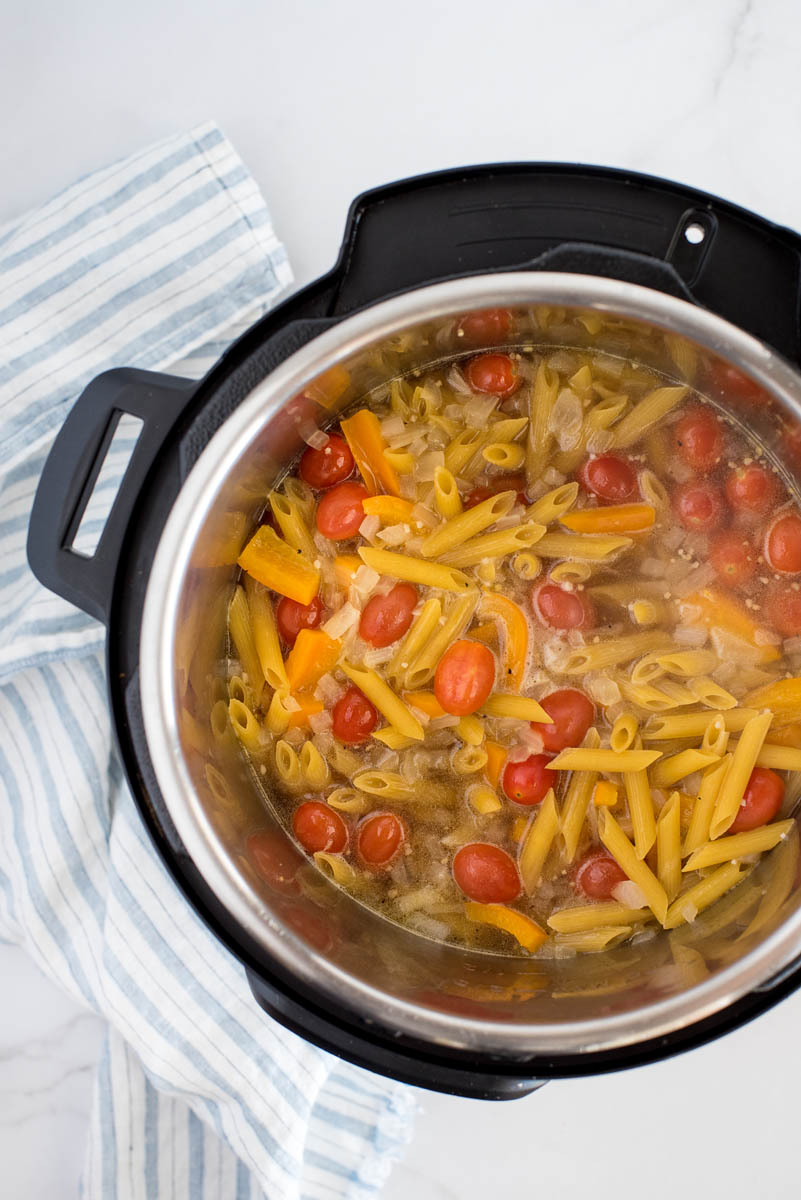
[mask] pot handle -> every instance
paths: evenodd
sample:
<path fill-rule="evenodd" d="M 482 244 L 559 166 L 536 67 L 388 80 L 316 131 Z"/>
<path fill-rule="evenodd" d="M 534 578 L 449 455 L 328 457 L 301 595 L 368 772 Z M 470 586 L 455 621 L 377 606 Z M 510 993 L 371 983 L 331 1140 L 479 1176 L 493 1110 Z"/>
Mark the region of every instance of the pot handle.
<path fill-rule="evenodd" d="M 29 525 L 27 550 L 30 567 L 43 585 L 107 625 L 116 571 L 126 529 L 147 475 L 172 426 L 198 386 L 196 381 L 135 369 L 123 368 L 108 371 L 95 378 L 85 389 L 69 413 L 50 450 L 36 491 Z M 124 413 L 141 419 L 142 425 L 93 554 L 87 555 L 72 547 L 118 425 Z"/>
<path fill-rule="evenodd" d="M 776 348 L 793 362 L 801 361 L 801 238 L 794 232 L 711 195 L 661 179 L 618 170 L 571 164 L 523 163 L 473 167 L 421 176 L 361 194 L 353 203 L 338 265 L 339 287 L 334 311 L 344 315 L 390 294 L 446 279 L 502 270 L 559 270 L 609 276 L 668 292 L 704 306 Z"/>

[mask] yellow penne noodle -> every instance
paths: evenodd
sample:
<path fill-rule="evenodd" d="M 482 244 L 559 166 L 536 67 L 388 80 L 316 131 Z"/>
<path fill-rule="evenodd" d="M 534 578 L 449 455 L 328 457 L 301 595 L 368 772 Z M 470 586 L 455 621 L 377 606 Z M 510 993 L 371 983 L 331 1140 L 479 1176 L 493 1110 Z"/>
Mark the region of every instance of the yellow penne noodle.
<path fill-rule="evenodd" d="M 316 556 L 316 549 L 311 535 L 306 525 L 301 511 L 297 504 L 288 497 L 272 490 L 268 496 L 269 503 L 274 516 L 283 537 L 289 546 L 303 554 L 312 562 Z"/>
<path fill-rule="evenodd" d="M 523 464 L 525 457 L 524 447 L 516 443 L 493 442 L 483 448 L 481 452 L 483 458 L 489 465 L 511 471 L 519 469 Z"/>
<path fill-rule="evenodd" d="M 493 788 L 483 784 L 475 784 L 467 792 L 468 804 L 480 815 L 485 816 L 493 814 L 502 810 L 503 806 L 502 802 Z"/>
<path fill-rule="evenodd" d="M 614 445 L 620 449 L 627 449 L 635 444 L 654 426 L 684 399 L 688 392 L 688 388 L 684 386 L 669 386 L 655 389 L 638 402 L 614 427 Z"/>
<path fill-rule="evenodd" d="M 421 546 L 421 554 L 426 559 L 437 558 L 470 540 L 509 513 L 516 500 L 516 494 L 510 490 L 490 497 L 471 508 L 446 521 L 426 537 Z"/>
<path fill-rule="evenodd" d="M 434 498 L 437 510 L 446 521 L 451 520 L 462 512 L 463 506 L 453 474 L 445 467 L 436 467 L 434 474 Z"/>
<path fill-rule="evenodd" d="M 524 888 L 530 895 L 535 891 L 539 883 L 545 862 L 559 828 L 559 815 L 553 789 L 550 789 L 539 807 L 522 844 L 519 857 L 519 869 Z"/>
<path fill-rule="evenodd" d="M 723 719 L 726 730 L 730 732 L 741 731 L 752 718 L 757 715 L 757 711 L 753 709 L 738 708 L 719 713 L 707 712 L 680 714 L 653 718 L 648 721 L 643 730 L 643 741 L 655 741 L 691 738 L 702 738 L 711 720 L 718 716 Z"/>
<path fill-rule="evenodd" d="M 230 604 L 228 614 L 229 627 L 233 644 L 250 688 L 255 695 L 259 695 L 264 685 L 265 680 L 253 635 L 249 609 L 244 589 L 240 584 L 235 588 Z"/>
<path fill-rule="evenodd" d="M 390 726 L 387 726 L 382 729 L 375 732 L 371 735 L 374 739 L 394 750 L 402 750 L 419 743 L 419 739 L 406 736 L 401 734 L 395 729 Z"/>
<path fill-rule="evenodd" d="M 451 764 L 455 772 L 460 775 L 474 774 L 484 769 L 488 760 L 487 751 L 481 747 L 467 744 L 462 746 L 453 752 L 451 756 Z"/>
<path fill-rule="evenodd" d="M 602 748 L 596 749 L 576 748 L 561 751 L 548 765 L 548 770 L 588 770 L 627 773 L 645 770 L 661 756 L 661 752 L 652 750 L 629 750 L 621 752 Z"/>
<path fill-rule="evenodd" d="M 286 706 L 289 696 L 288 692 L 278 688 L 272 695 L 267 711 L 265 722 L 266 728 L 274 735 L 283 734 L 289 727 L 291 712 Z"/>
<path fill-rule="evenodd" d="M 268 590 L 247 574 L 244 578 L 244 585 L 249 611 L 253 642 L 266 682 L 274 689 L 289 688 L 270 596 Z"/>
<path fill-rule="evenodd" d="M 343 661 L 340 665 L 343 672 L 367 697 L 395 730 L 402 736 L 422 741 L 424 735 L 423 727 L 411 710 L 381 677 L 375 670 L 358 667 Z"/>
<path fill-rule="evenodd" d="M 714 839 L 725 833 L 736 817 L 744 792 L 771 723 L 772 717 L 771 712 L 763 712 L 752 718 L 745 727 L 742 732 L 718 796 L 710 827 L 710 837 Z"/>
<path fill-rule="evenodd" d="M 563 948 L 567 948 L 578 953 L 592 953 L 609 949 L 626 940 L 633 933 L 634 926 L 622 925 L 617 927 L 612 926 L 571 933 L 555 934 L 554 939 L 555 944 Z"/>
<path fill-rule="evenodd" d="M 229 701 L 228 710 L 231 724 L 238 738 L 251 754 L 258 754 L 263 748 L 261 727 L 255 716 L 248 706 L 239 700 L 233 698 Z"/>
<path fill-rule="evenodd" d="M 360 815 L 369 810 L 370 803 L 366 795 L 353 788 L 341 787 L 333 790 L 326 798 L 326 803 L 336 810 L 343 811 L 355 815 Z"/>
<path fill-rule="evenodd" d="M 732 862 L 753 854 L 760 854 L 771 849 L 787 836 L 796 823 L 792 820 L 786 820 L 760 827 L 756 829 L 719 838 L 715 841 L 711 841 L 695 850 L 683 867 L 684 871 L 698 870 L 726 862 Z"/>
<path fill-rule="evenodd" d="M 551 718 L 541 705 L 532 698 L 497 693 L 490 696 L 482 707 L 481 712 L 487 716 L 512 718 L 530 722 L 551 723 Z"/>
<path fill-rule="evenodd" d="M 638 720 L 632 713 L 623 713 L 616 719 L 610 734 L 610 748 L 617 753 L 627 750 L 632 746 L 638 730 Z"/>
<path fill-rule="evenodd" d="M 438 598 L 428 597 L 399 647 L 387 665 L 387 675 L 391 678 L 399 679 L 404 677 L 408 668 L 428 641 L 440 622 L 442 615 L 442 603 Z"/>
<path fill-rule="evenodd" d="M 707 768 L 704 772 L 698 798 L 693 808 L 690 822 L 682 850 L 685 857 L 708 840 L 711 822 L 720 787 L 730 764 L 732 756 L 728 754 L 717 763 Z"/>
<path fill-rule="evenodd" d="M 314 743 L 307 740 L 302 746 L 299 756 L 299 762 L 305 783 L 311 788 L 319 791 L 326 787 L 330 780 L 330 771 L 327 763 Z"/>
<path fill-rule="evenodd" d="M 483 723 L 480 718 L 475 715 L 468 715 L 460 718 L 456 730 L 458 736 L 467 744 L 473 746 L 479 746 L 485 739 L 485 731 Z"/>
<path fill-rule="evenodd" d="M 406 687 L 413 690 L 423 687 L 433 676 L 440 658 L 450 644 L 460 637 L 469 624 L 474 614 L 478 601 L 478 590 L 473 590 L 456 598 L 447 609 L 431 635 L 405 670 L 404 678 Z"/>
<path fill-rule="evenodd" d="M 680 780 L 697 771 L 703 770 L 719 761 L 719 756 L 694 749 L 687 749 L 667 758 L 663 758 L 653 770 L 651 778 L 654 786 L 660 788 L 670 787 Z"/>
<path fill-rule="evenodd" d="M 361 547 L 358 552 L 363 561 L 379 573 L 398 579 L 446 591 L 466 591 L 471 585 L 467 576 L 454 568 L 412 556 L 374 548 Z"/>
<path fill-rule="evenodd" d="M 663 926 L 666 930 L 674 929 L 685 923 L 694 921 L 696 915 L 719 899 L 740 881 L 743 873 L 738 863 L 726 863 L 681 894 L 672 904 L 668 910 Z"/>
<path fill-rule="evenodd" d="M 318 851 L 313 856 L 315 863 L 339 885 L 346 888 L 350 888 L 356 885 L 359 878 L 358 874 L 350 864 L 340 855 L 328 852 Z"/>
<path fill-rule="evenodd" d="M 640 472 L 639 480 L 642 497 L 659 512 L 663 512 L 669 508 L 670 502 L 668 494 L 664 486 L 652 470 L 647 469 Z"/>
<path fill-rule="evenodd" d="M 580 840 L 590 802 L 598 776 L 597 771 L 574 771 L 570 776 L 564 800 L 560 825 L 560 830 L 564 848 L 564 860 L 569 864 L 574 860 Z M 591 750 L 596 749 L 601 741 L 596 728 L 590 728 L 584 740 L 584 747 Z"/>
<path fill-rule="evenodd" d="M 801 749 L 788 746 L 763 744 L 757 756 L 756 762 L 757 766 L 774 770 L 796 772 L 801 771 Z M 732 743 L 733 750 L 737 743 Z"/>
<path fill-rule="evenodd" d="M 358 790 L 383 799 L 409 799 L 414 797 L 414 788 L 406 779 L 397 772 L 378 770 L 365 770 L 354 776 L 353 783 Z"/>
<path fill-rule="evenodd" d="M 555 532 L 545 534 L 538 542 L 538 554 L 545 558 L 570 559 L 593 562 L 606 562 L 624 550 L 629 549 L 633 544 L 632 538 L 620 535 L 564 533 Z"/>
<path fill-rule="evenodd" d="M 675 898 L 681 888 L 682 876 L 680 830 L 680 797 L 678 792 L 673 792 L 659 814 L 656 827 L 657 861 L 657 875 L 670 903 Z"/>
<path fill-rule="evenodd" d="M 549 451 L 553 440 L 550 428 L 550 419 L 559 388 L 559 376 L 541 360 L 537 367 L 533 384 L 529 397 L 529 424 L 526 447 L 526 474 L 530 485 L 539 482 L 546 465 Z"/>
<path fill-rule="evenodd" d="M 457 549 L 442 555 L 442 562 L 454 567 L 466 568 L 480 564 L 483 560 L 501 558 L 525 549 L 538 543 L 544 534 L 544 526 L 531 522 L 527 522 L 509 529 L 489 533 L 470 539 Z"/>
<path fill-rule="evenodd" d="M 718 662 L 718 655 L 711 651 L 701 649 L 681 651 L 675 650 L 657 655 L 656 659 L 660 667 L 668 674 L 678 676 L 682 678 L 689 679 L 714 669 Z"/>
<path fill-rule="evenodd" d="M 624 774 L 624 783 L 632 825 L 635 849 L 638 858 L 643 860 L 655 842 L 656 834 L 656 827 L 652 794 L 647 770 L 634 771 Z M 636 749 L 641 748 L 641 741 L 638 736 L 633 744 Z"/>
<path fill-rule="evenodd" d="M 573 650 L 567 655 L 563 667 L 563 674 L 583 674 L 623 664 L 665 642 L 665 636 L 658 632 L 644 632 L 596 643 L 591 643 Z"/>
<path fill-rule="evenodd" d="M 459 475 L 478 451 L 483 440 L 483 433 L 477 430 L 467 429 L 455 436 L 444 451 L 445 467 L 455 476 Z"/>
<path fill-rule="evenodd" d="M 724 710 L 733 708 L 737 706 L 737 698 L 718 684 L 711 678 L 707 676 L 701 676 L 695 679 L 688 680 L 688 688 L 696 700 L 709 708 L 717 710 Z"/>
<path fill-rule="evenodd" d="M 286 740 L 279 740 L 275 746 L 275 764 L 277 773 L 283 784 L 290 789 L 297 789 L 303 786 L 304 781 L 299 759 L 296 751 Z"/>
<path fill-rule="evenodd" d="M 648 920 L 650 916 L 649 910 L 628 908 L 613 901 L 609 901 L 561 909 L 551 914 L 547 923 L 557 933 L 572 933 L 611 926 L 632 925 Z"/>
<path fill-rule="evenodd" d="M 715 754 L 721 757 L 726 751 L 730 736 L 725 727 L 725 721 L 721 713 L 717 713 L 709 723 L 703 734 L 700 748 L 702 752 Z"/>
<path fill-rule="evenodd" d="M 601 811 L 598 836 L 630 880 L 640 888 L 649 906 L 660 923 L 664 923 L 668 907 L 668 900 L 663 886 L 644 861 L 638 857 L 634 847 L 608 809 Z"/>
<path fill-rule="evenodd" d="M 546 526 L 557 520 L 575 505 L 578 494 L 579 486 L 577 482 L 570 482 L 551 490 L 530 505 L 526 512 L 526 520 L 535 522 Z"/>

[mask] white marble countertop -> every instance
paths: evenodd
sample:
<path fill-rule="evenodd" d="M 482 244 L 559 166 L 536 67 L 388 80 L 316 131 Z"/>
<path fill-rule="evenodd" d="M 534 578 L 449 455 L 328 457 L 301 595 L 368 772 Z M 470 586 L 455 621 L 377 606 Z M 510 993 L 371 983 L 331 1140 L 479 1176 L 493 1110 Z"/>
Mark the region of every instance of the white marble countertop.
<path fill-rule="evenodd" d="M 134 6 L 83 0 L 41 0 L 35 5 L 6 5 L 0 47 L 0 107 L 4 113 L 1 221 L 46 198 L 80 174 L 169 133 L 214 116 L 233 140 L 267 196 L 301 284 L 332 265 L 350 198 L 366 187 L 423 171 L 474 162 L 531 159 L 603 163 L 678 179 L 739 202 L 777 221 L 801 228 L 801 172 L 798 165 L 801 89 L 797 86 L 801 12 L 795 0 L 606 0 L 549 1 L 407 0 L 399 5 L 363 0 L 309 0 L 297 5 L 250 0 L 140 1 Z M 665 1063 L 613 1076 L 553 1085 L 523 1101 L 501 1106 L 421 1094 L 424 1109 L 408 1154 L 385 1190 L 386 1200 L 484 1200 L 489 1192 L 516 1198 L 544 1188 L 553 1199 L 592 1193 L 595 1200 L 632 1195 L 645 1184 L 652 1200 L 720 1194 L 738 1200 L 762 1193 L 782 1198 L 797 1195 L 795 1054 L 801 994 L 718 1043 Z M 0 946 L 0 1151 L 4 1195 L 20 1200 L 75 1198 L 100 1025 L 61 996 L 16 949 Z"/>

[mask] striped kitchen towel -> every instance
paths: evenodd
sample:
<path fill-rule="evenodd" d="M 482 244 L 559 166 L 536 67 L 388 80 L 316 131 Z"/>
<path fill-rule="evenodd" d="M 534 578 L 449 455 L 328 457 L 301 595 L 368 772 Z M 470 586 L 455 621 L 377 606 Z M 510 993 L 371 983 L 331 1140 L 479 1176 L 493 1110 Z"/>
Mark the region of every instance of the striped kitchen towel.
<path fill-rule="evenodd" d="M 292 276 L 257 185 L 219 129 L 209 123 L 92 174 L 29 215 L 0 230 L 0 936 L 25 946 L 43 970 L 110 1023 L 96 1081 L 82 1191 L 91 1199 L 195 1200 L 363 1197 L 375 1195 L 408 1136 L 413 1104 L 406 1089 L 342 1063 L 276 1025 L 254 1004 L 239 965 L 210 935 L 170 881 L 139 822 L 112 743 L 105 691 L 102 626 L 41 588 L 26 565 L 25 538 L 34 489 L 51 441 L 78 392 L 99 372 L 121 364 L 200 375 L 241 329 L 264 313 Z M 103 474 L 107 498 L 114 495 L 126 456 L 126 445 L 115 442 L 116 461 Z"/>

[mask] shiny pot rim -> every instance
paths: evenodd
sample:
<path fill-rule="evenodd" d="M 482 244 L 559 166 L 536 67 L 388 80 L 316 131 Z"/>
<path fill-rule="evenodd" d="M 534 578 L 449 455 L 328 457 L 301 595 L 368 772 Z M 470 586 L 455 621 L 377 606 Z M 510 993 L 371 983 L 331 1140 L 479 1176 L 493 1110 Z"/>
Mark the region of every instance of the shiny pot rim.
<path fill-rule="evenodd" d="M 801 418 L 801 378 L 778 353 L 729 322 L 686 301 L 645 287 L 603 277 L 544 272 L 512 272 L 477 276 L 427 286 L 376 303 L 321 334 L 284 361 L 245 398 L 210 440 L 187 478 L 164 525 L 147 586 L 139 649 L 141 694 L 146 740 L 165 805 L 189 856 L 223 907 L 257 944 L 314 993 L 333 996 L 368 1021 L 398 1029 L 423 1041 L 509 1057 L 609 1050 L 666 1035 L 716 1014 L 748 993 L 762 990 L 785 972 L 801 951 L 801 909 L 743 958 L 682 993 L 616 1016 L 543 1024 L 487 1021 L 439 1012 L 381 992 L 337 968 L 278 923 L 233 867 L 204 811 L 182 759 L 175 690 L 174 639 L 180 595 L 193 544 L 221 487 L 266 420 L 324 371 L 409 325 L 474 309 L 535 304 L 579 307 L 652 323 L 666 331 L 685 336 L 747 371 Z"/>

